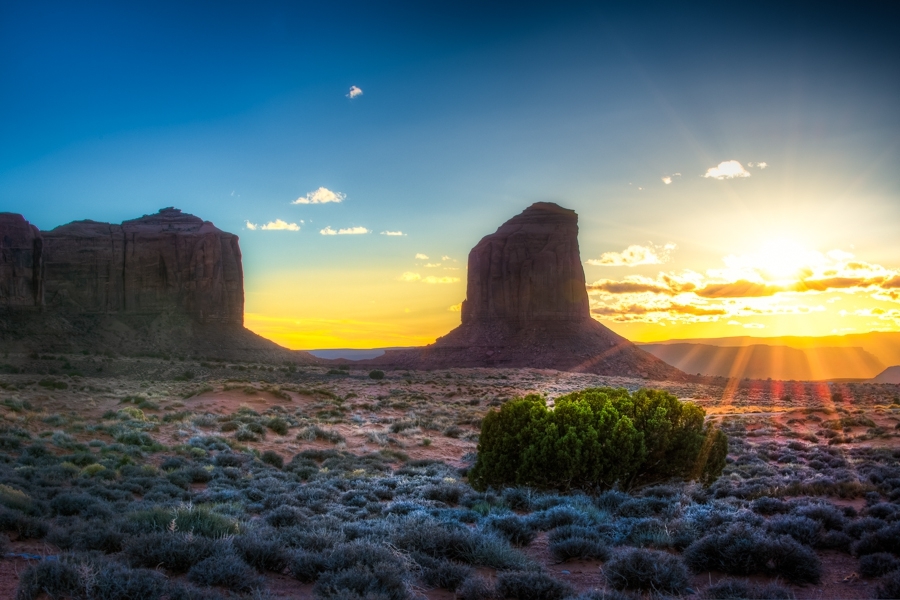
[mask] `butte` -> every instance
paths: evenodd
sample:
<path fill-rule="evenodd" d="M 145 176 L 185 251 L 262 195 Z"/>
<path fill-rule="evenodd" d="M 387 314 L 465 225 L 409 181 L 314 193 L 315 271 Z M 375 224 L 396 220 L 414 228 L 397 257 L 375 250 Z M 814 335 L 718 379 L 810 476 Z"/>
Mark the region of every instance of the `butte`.
<path fill-rule="evenodd" d="M 495 233 L 486 236 L 468 253 L 467 296 L 461 307 L 461 325 L 430 345 L 420 348 L 387 351 L 383 356 L 359 363 L 411 369 L 433 369 L 463 367 L 519 368 L 526 367 L 661 380 L 684 380 L 684 373 L 644 351 L 592 318 L 578 243 L 578 217 L 575 212 L 552 203 L 538 202 L 502 225 Z"/>

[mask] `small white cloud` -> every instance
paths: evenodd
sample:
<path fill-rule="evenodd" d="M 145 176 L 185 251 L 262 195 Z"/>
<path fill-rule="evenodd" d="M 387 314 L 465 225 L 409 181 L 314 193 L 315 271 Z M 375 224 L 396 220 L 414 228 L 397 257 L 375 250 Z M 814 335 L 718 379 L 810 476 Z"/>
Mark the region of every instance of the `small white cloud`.
<path fill-rule="evenodd" d="M 401 231 L 383 231 L 382 230 L 381 235 L 392 236 L 404 236 L 405 234 Z"/>
<path fill-rule="evenodd" d="M 354 85 L 350 87 L 348 94 L 346 94 L 346 97 L 353 99 L 363 94 L 362 89 Z"/>
<path fill-rule="evenodd" d="M 754 168 L 764 169 L 768 166 L 766 162 L 748 162 L 748 167 Z"/>
<path fill-rule="evenodd" d="M 360 227 L 344 228 L 336 230 L 327 225 L 324 229 L 320 230 L 320 234 L 325 235 L 357 235 L 370 233 L 370 230 L 364 227 Z"/>
<path fill-rule="evenodd" d="M 662 178 L 661 178 L 664 184 L 668 185 L 672 183 L 675 178 L 679 178 L 681 177 L 681 173 L 673 173 L 675 174 L 663 176 Z"/>
<path fill-rule="evenodd" d="M 743 325 L 739 322 L 734 320 L 731 320 L 726 324 L 734 326 L 740 326 Z"/>
<path fill-rule="evenodd" d="M 445 255 L 441 257 L 443 261 L 447 261 L 451 260 L 451 257 L 446 255 Z"/>
<path fill-rule="evenodd" d="M 661 247 L 651 244 L 647 246 L 632 245 L 621 252 L 604 252 L 599 259 L 589 259 L 586 263 L 595 266 L 625 266 L 629 267 L 641 265 L 662 264 L 670 260 L 671 252 L 676 248 L 675 244 L 669 243 Z"/>
<path fill-rule="evenodd" d="M 254 231 L 258 229 L 258 225 L 250 222 L 248 219 L 246 222 L 246 229 Z"/>
<path fill-rule="evenodd" d="M 299 231 L 301 227 L 296 223 L 289 223 L 284 221 L 280 219 L 277 219 L 261 226 L 260 229 L 269 231 L 276 230 Z"/>
<path fill-rule="evenodd" d="M 340 229 L 338 231 L 338 235 L 354 235 L 367 234 L 371 231 L 364 227 L 358 226 L 356 227 Z"/>
<path fill-rule="evenodd" d="M 709 168 L 704 176 L 706 178 L 713 178 L 719 180 L 737 178 L 750 177 L 751 174 L 736 160 L 720 162 L 718 166 Z"/>
<path fill-rule="evenodd" d="M 428 260 L 429 258 L 428 256 L 422 253 L 417 253 L 415 256 L 416 259 L 421 260 Z"/>
<path fill-rule="evenodd" d="M 310 192 L 296 199 L 292 204 L 313 204 L 340 203 L 346 198 L 346 195 L 342 193 L 332 191 L 324 187 L 321 187 L 316 190 Z"/>
<path fill-rule="evenodd" d="M 426 263 L 424 266 L 427 268 L 436 268 L 441 266 L 441 263 Z"/>

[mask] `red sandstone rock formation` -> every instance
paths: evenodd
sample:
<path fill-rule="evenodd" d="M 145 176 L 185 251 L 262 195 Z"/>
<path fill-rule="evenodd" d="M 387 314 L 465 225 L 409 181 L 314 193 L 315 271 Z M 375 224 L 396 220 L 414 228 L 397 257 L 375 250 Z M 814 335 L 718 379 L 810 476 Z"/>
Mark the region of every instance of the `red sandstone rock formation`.
<path fill-rule="evenodd" d="M 470 252 L 468 262 L 467 297 L 462 306 L 462 325 L 498 322 L 523 324 L 533 321 L 583 321 L 590 318 L 588 297 L 586 292 L 584 272 L 580 261 L 577 238 L 578 230 L 576 212 L 551 203 L 536 203 L 501 226 L 494 234 L 484 237 Z"/>
<path fill-rule="evenodd" d="M 536 203 L 505 223 L 494 233 L 483 238 L 470 253 L 468 263 L 467 296 L 462 308 L 462 324 L 433 344 L 420 349 L 389 351 L 383 356 L 364 363 L 415 369 L 459 367 L 530 367 L 656 379 L 683 379 L 685 374 L 644 351 L 591 318 L 584 273 L 579 254 L 577 216 L 575 212 L 551 203 Z"/>
<path fill-rule="evenodd" d="M 9 307 L 33 307 L 40 306 L 43 300 L 41 275 L 42 261 L 42 239 L 39 231 L 35 226 L 30 224 L 20 215 L 12 213 L 0 213 L 0 306 Z"/>
<path fill-rule="evenodd" d="M 80 220 L 42 233 L 19 215 L 0 212 L 0 339 L 6 347 L 57 349 L 111 349 L 126 353 L 146 351 L 199 352 L 207 356 L 245 359 L 284 360 L 306 363 L 320 362 L 306 352 L 292 352 L 243 328 L 243 277 L 238 236 L 217 229 L 213 224 L 173 208 L 169 208 L 119 225 Z"/>
<path fill-rule="evenodd" d="M 173 208 L 167 208 L 154 215 L 150 215 L 116 225 L 91 221 L 77 221 L 43 233 L 45 244 L 44 273 L 45 298 L 48 305 L 69 306 L 81 312 L 152 314 L 175 311 L 184 313 L 197 322 L 243 325 L 243 277 L 237 236 L 221 231 L 211 223 Z"/>

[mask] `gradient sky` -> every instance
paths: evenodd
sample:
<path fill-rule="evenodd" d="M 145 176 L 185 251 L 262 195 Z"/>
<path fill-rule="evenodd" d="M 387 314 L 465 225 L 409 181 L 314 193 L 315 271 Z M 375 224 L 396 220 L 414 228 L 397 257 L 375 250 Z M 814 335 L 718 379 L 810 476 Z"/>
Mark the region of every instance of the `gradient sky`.
<path fill-rule="evenodd" d="M 239 235 L 244 257 L 247 326 L 292 348 L 397 346 L 429 343 L 458 324 L 468 250 L 482 237 L 535 201 L 553 201 L 579 212 L 581 251 L 596 318 L 629 338 L 648 341 L 677 337 L 808 335 L 900 329 L 900 41 L 897 3 L 723 3 L 688 9 L 650 3 L 599 3 L 351 2 L 9 2 L 0 4 L 0 211 L 20 212 L 43 230 L 81 218 L 118 222 L 173 205 Z"/>

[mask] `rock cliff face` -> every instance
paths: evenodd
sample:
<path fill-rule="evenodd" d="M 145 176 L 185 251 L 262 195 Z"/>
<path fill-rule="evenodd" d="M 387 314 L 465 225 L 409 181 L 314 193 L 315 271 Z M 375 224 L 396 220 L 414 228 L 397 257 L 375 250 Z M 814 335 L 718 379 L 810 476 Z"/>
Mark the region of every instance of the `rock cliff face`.
<path fill-rule="evenodd" d="M 198 323 L 243 324 L 243 296 L 241 256 L 237 237 L 218 229 L 211 223 L 173 208 L 166 208 L 158 213 L 115 225 L 90 221 L 73 222 L 44 233 L 44 284 L 46 305 L 68 307 L 83 312 L 153 314 L 171 311 L 183 312 Z"/>
<path fill-rule="evenodd" d="M 198 353 L 211 357 L 288 360 L 312 364 L 319 361 L 307 353 L 289 351 L 243 328 L 244 293 L 241 254 L 237 236 L 217 229 L 212 223 L 169 207 L 155 214 L 124 222 L 120 225 L 81 220 L 42 233 L 19 215 L 0 212 L 0 341 L 6 348 L 71 350 L 106 349 L 127 353 L 154 351 Z"/>
<path fill-rule="evenodd" d="M 43 303 L 41 272 L 42 266 L 42 239 L 38 229 L 29 223 L 20 215 L 12 213 L 0 213 L 0 306 L 9 307 L 35 307 Z"/>
<path fill-rule="evenodd" d="M 470 252 L 468 262 L 467 297 L 462 306 L 462 324 L 467 325 L 497 321 L 525 323 L 536 320 L 559 321 L 583 321 L 590 318 L 588 297 L 586 292 L 584 272 L 580 260 L 577 239 L 578 229 L 576 212 L 551 203 L 536 203 L 501 226 L 496 233 L 484 237 Z"/>
<path fill-rule="evenodd" d="M 462 324 L 433 344 L 420 349 L 389 351 L 379 358 L 360 362 L 413 369 L 460 367 L 529 367 L 655 379 L 685 379 L 685 374 L 644 351 L 591 318 L 588 298 L 577 240 L 577 213 L 551 203 L 536 203 L 505 223 L 494 233 L 483 238 L 469 254 L 466 298 L 462 307 Z"/>

